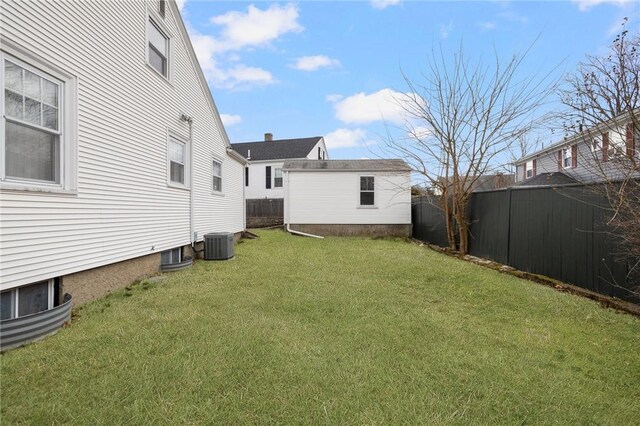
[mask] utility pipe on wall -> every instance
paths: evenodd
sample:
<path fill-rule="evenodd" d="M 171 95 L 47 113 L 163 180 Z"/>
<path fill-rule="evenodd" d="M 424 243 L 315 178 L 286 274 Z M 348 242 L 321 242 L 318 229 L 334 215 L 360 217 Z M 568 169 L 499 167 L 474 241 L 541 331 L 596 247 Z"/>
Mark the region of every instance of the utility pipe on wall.
<path fill-rule="evenodd" d="M 190 200 L 189 218 L 190 224 L 190 239 L 192 248 L 195 244 L 194 217 L 194 192 L 193 181 L 194 183 L 193 172 L 194 168 L 193 167 L 193 118 L 181 112 L 180 116 L 180 120 L 189 124 L 189 129 L 189 178 Z"/>

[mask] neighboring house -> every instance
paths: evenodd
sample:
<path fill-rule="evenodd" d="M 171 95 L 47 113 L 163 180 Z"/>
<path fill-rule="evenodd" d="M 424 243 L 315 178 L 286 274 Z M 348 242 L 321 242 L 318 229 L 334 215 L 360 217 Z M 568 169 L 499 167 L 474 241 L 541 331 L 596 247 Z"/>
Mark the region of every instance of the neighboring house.
<path fill-rule="evenodd" d="M 294 139 L 273 140 L 273 135 L 266 132 L 264 141 L 231 144 L 232 148 L 250 161 L 245 171 L 245 196 L 247 200 L 254 199 L 284 199 L 282 168 L 284 161 L 291 159 L 329 159 L 328 154 L 323 136 Z"/>
<path fill-rule="evenodd" d="M 473 177 L 469 179 L 471 183 L 472 192 L 490 191 L 509 187 L 515 183 L 515 175 L 512 174 L 496 173 L 494 174 L 490 174 Z M 442 195 L 442 188 L 444 188 L 447 183 L 448 179 L 442 177 L 437 179 L 437 183 L 432 190 L 435 195 Z"/>
<path fill-rule="evenodd" d="M 0 5 L 0 83 L 3 92 L 0 158 L 0 264 L 1 318 L 7 320 L 54 309 L 63 304 L 63 294 L 70 293 L 76 303 L 87 301 L 134 280 L 156 273 L 162 263 L 183 263 L 183 256 L 190 254 L 192 246 L 210 232 L 241 233 L 245 227 L 242 179 L 246 160 L 232 150 L 175 2 L 169 1 L 22 2 L 4 0 Z"/>
<path fill-rule="evenodd" d="M 285 223 L 293 230 L 321 235 L 340 235 L 403 236 L 407 237 L 411 235 L 411 169 L 403 160 L 288 160 L 283 164 L 285 201 Z"/>
<path fill-rule="evenodd" d="M 622 116 L 614 122 L 607 122 L 593 128 L 588 129 L 522 158 L 516 162 L 516 181 L 519 185 L 542 174 L 555 174 L 552 179 L 546 179 L 551 182 L 565 182 L 569 179 L 558 178 L 558 173 L 565 175 L 571 180 L 585 183 L 606 180 L 614 180 L 622 177 L 630 170 L 624 162 L 631 158 L 637 162 L 640 158 L 640 133 L 628 117 Z"/>

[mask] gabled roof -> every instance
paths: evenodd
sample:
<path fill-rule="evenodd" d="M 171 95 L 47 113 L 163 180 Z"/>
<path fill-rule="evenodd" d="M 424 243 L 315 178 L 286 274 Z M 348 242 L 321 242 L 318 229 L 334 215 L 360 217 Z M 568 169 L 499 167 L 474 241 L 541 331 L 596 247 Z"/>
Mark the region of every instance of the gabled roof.
<path fill-rule="evenodd" d="M 579 182 L 577 180 L 561 172 L 553 172 L 549 173 L 541 173 L 535 176 L 520 182 L 516 183 L 516 186 L 555 186 L 560 185 L 575 184 Z"/>
<path fill-rule="evenodd" d="M 315 146 L 322 138 L 320 135 L 315 137 L 292 139 L 283 139 L 279 140 L 238 143 L 231 144 L 232 149 L 251 161 L 289 159 L 297 159 L 306 158 Z"/>
<path fill-rule="evenodd" d="M 289 160 L 284 163 L 283 170 L 292 171 L 361 171 L 365 172 L 369 171 L 406 172 L 410 172 L 411 168 L 402 160 L 398 159 L 369 159 L 367 160 Z"/>

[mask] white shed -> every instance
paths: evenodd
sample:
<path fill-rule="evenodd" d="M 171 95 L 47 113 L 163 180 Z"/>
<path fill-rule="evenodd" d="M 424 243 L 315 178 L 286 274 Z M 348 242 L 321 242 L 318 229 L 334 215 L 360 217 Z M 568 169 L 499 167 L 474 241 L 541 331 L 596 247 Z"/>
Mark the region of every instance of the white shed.
<path fill-rule="evenodd" d="M 285 222 L 293 230 L 321 235 L 411 236 L 411 227 L 410 168 L 404 161 L 395 159 L 383 160 L 292 160 L 284 162 Z"/>

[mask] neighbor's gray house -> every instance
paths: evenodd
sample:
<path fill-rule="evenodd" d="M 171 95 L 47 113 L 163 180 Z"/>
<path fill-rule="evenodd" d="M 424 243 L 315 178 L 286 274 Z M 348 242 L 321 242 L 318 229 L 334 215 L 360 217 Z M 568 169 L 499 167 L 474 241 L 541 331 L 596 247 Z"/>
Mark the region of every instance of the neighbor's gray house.
<path fill-rule="evenodd" d="M 411 169 L 404 161 L 395 159 L 387 160 L 288 160 L 283 163 L 284 183 L 284 220 L 289 229 L 302 232 L 323 235 L 411 236 Z"/>
<path fill-rule="evenodd" d="M 247 200 L 264 198 L 273 199 L 284 199 L 282 167 L 286 160 L 295 159 L 325 159 L 329 158 L 324 138 L 320 136 L 304 138 L 273 140 L 273 133 L 265 133 L 263 141 L 235 143 L 231 147 L 250 162 L 245 170 L 245 196 Z"/>
<path fill-rule="evenodd" d="M 616 119 L 582 131 L 575 135 L 566 138 L 543 149 L 519 159 L 516 163 L 516 185 L 550 185 L 567 184 L 579 182 L 588 183 L 606 180 L 615 180 L 623 177 L 624 173 L 628 173 L 629 169 L 624 162 L 631 158 L 636 160 L 640 159 L 640 132 L 627 113 Z"/>
<path fill-rule="evenodd" d="M 84 302 L 132 281 L 157 272 L 162 263 L 179 263 L 208 232 L 240 233 L 245 229 L 243 179 L 246 160 L 232 149 L 174 0 L 35 2 L 5 0 L 0 3 L 0 83 L 2 87 L 0 159 L 0 279 L 2 349 L 19 344 L 24 336 L 15 337 L 16 329 L 27 323 L 31 338 L 54 331 L 68 316 L 72 297 L 76 303 Z"/>

